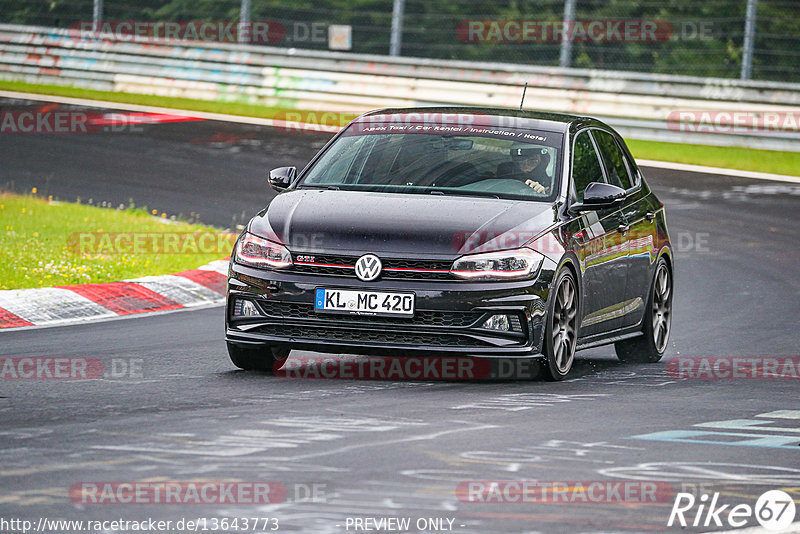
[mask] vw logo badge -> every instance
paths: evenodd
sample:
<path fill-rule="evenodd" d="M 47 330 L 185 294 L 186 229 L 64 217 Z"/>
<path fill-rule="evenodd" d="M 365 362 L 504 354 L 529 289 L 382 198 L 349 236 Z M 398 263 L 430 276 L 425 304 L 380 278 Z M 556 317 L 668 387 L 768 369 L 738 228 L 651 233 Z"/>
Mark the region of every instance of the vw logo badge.
<path fill-rule="evenodd" d="M 376 279 L 380 275 L 382 268 L 382 264 L 379 258 L 372 254 L 367 254 L 360 257 L 355 264 L 355 273 L 358 278 L 363 281 L 371 281 Z"/>

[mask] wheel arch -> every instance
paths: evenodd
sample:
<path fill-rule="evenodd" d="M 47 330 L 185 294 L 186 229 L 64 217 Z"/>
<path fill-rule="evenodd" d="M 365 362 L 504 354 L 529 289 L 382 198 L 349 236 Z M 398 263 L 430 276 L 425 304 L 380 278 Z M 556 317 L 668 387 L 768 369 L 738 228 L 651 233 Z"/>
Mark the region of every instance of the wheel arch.
<path fill-rule="evenodd" d="M 580 275 L 580 270 L 576 264 L 577 263 L 577 259 L 570 255 L 565 255 L 562 259 L 555 271 L 555 275 L 552 282 L 554 283 L 563 269 L 568 269 L 572 275 L 576 285 L 576 290 L 578 293 L 578 306 L 577 311 L 578 319 L 576 323 L 576 328 L 577 332 L 576 337 L 579 337 L 580 333 L 580 326 L 584 305 L 583 301 L 584 295 L 582 284 L 582 278 Z M 548 301 L 554 293 L 551 289 Z M 548 303 L 548 310 L 549 308 L 549 301 Z"/>
<path fill-rule="evenodd" d="M 673 285 L 674 283 L 674 266 L 673 253 L 671 247 L 665 245 L 659 252 L 653 266 L 654 269 L 659 260 L 663 258 L 667 264 L 671 275 L 673 279 Z"/>

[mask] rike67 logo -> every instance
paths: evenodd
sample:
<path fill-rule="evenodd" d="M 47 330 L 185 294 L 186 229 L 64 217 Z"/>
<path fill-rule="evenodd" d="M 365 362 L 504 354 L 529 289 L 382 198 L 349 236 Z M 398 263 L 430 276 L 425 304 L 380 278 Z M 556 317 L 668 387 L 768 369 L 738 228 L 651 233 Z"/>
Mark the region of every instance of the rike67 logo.
<path fill-rule="evenodd" d="M 796 511 L 796 506 L 791 496 L 782 490 L 770 490 L 759 496 L 754 506 L 743 503 L 733 505 L 729 503 L 723 504 L 719 503 L 720 493 L 716 492 L 711 496 L 705 493 L 698 498 L 691 493 L 680 492 L 676 495 L 667 526 L 694 527 L 721 527 L 726 525 L 737 528 L 743 527 L 754 518 L 764 528 L 771 531 L 783 531 L 791 525 L 795 517 Z"/>

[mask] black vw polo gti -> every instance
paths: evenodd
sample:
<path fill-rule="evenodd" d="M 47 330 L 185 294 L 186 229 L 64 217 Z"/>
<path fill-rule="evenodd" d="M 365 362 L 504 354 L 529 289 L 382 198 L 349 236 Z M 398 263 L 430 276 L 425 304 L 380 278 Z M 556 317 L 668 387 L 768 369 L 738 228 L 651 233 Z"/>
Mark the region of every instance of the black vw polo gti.
<path fill-rule="evenodd" d="M 337 134 L 300 173 L 288 166 L 270 171 L 269 184 L 280 193 L 247 225 L 231 256 L 226 314 L 226 338 L 231 359 L 239 368 L 268 370 L 292 349 L 393 356 L 458 354 L 493 357 L 543 358 L 546 378 L 560 380 L 570 371 L 576 349 L 612 343 L 620 360 L 658 362 L 666 348 L 671 322 L 673 261 L 663 206 L 650 190 L 622 138 L 607 125 L 587 117 L 497 109 L 463 108 L 418 108 L 375 111 L 359 117 Z"/>

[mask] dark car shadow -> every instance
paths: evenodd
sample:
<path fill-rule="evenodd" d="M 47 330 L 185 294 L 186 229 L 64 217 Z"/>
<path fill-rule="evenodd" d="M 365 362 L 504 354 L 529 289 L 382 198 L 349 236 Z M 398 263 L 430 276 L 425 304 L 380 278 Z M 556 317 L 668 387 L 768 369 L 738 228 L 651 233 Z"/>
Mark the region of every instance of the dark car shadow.
<path fill-rule="evenodd" d="M 460 356 L 376 357 L 349 355 L 325 355 L 314 353 L 302 353 L 300 357 L 293 354 L 272 372 L 235 370 L 226 371 L 220 374 L 225 377 L 239 381 L 244 380 L 272 378 L 289 381 L 304 380 L 356 383 L 378 382 L 387 383 L 421 382 L 473 384 L 492 383 L 546 382 L 542 372 L 543 359 L 484 358 Z M 582 357 L 579 352 L 565 381 L 621 373 L 620 378 L 633 376 L 644 367 L 663 370 L 663 363 L 649 364 L 636 364 L 619 362 L 613 354 L 595 353 Z"/>

